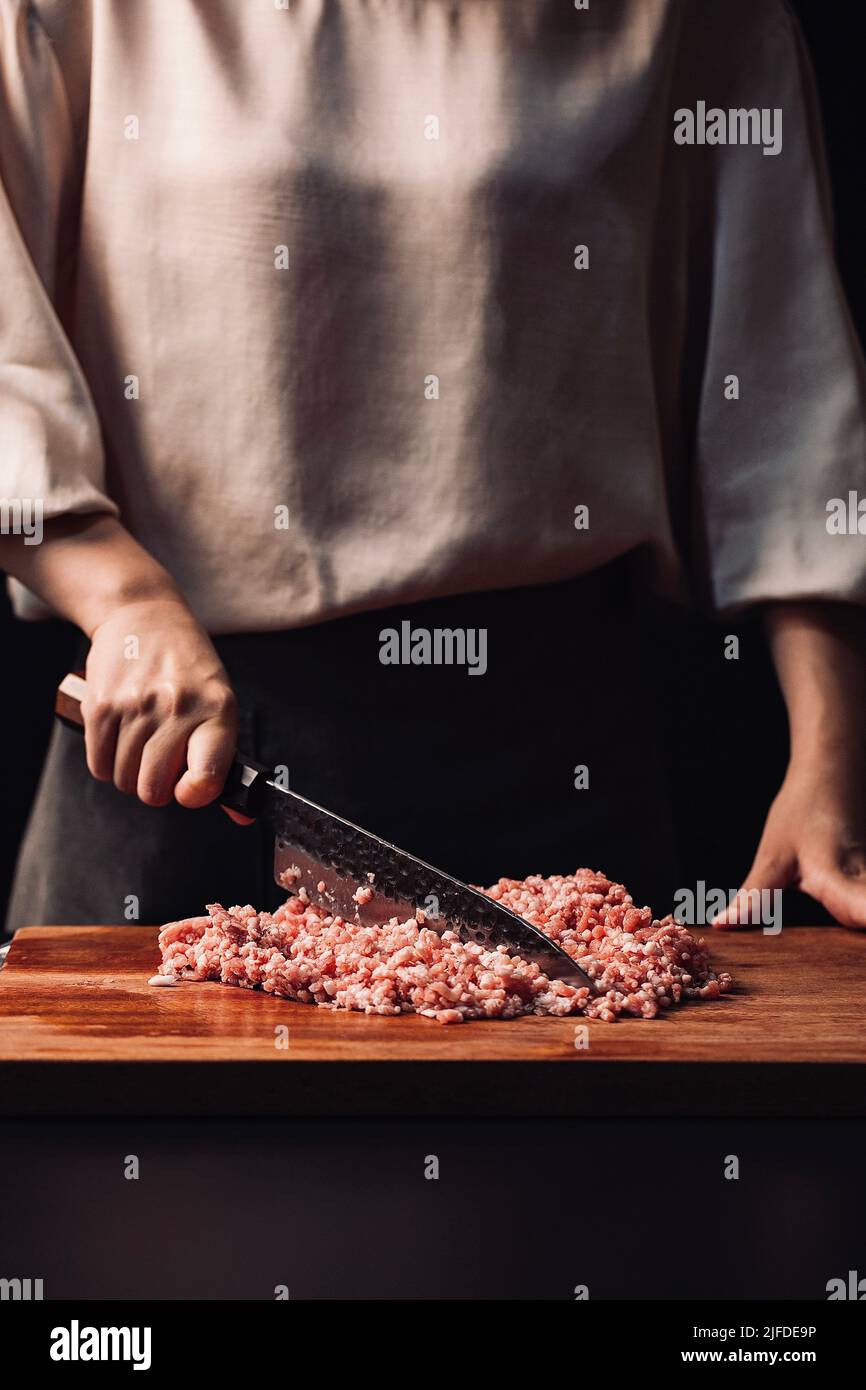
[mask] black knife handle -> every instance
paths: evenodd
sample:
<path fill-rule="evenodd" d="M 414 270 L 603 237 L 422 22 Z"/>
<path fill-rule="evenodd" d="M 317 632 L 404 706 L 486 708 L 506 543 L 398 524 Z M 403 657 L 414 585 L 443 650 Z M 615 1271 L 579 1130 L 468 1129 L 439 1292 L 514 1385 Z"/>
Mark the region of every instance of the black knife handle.
<path fill-rule="evenodd" d="M 218 799 L 222 806 L 253 818 L 259 814 L 268 778 L 273 775 L 271 770 L 236 751 L 223 791 Z M 68 673 L 59 686 L 55 698 L 55 714 L 65 725 L 79 732 L 84 732 L 84 721 L 81 706 L 87 687 L 82 672 Z"/>
<path fill-rule="evenodd" d="M 218 799 L 220 805 L 254 819 L 260 814 L 264 794 L 268 779 L 273 775 L 272 770 L 236 752 L 223 791 Z"/>

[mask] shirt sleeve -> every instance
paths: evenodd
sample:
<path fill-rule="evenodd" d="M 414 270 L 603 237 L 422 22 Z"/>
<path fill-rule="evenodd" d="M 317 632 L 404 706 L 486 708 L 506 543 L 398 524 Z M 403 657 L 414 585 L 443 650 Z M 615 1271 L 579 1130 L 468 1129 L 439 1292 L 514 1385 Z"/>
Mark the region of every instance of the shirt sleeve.
<path fill-rule="evenodd" d="M 0 0 L 0 282 L 0 466 L 3 497 L 41 502 L 45 519 L 65 513 L 118 512 L 104 488 L 104 458 L 99 423 L 84 375 L 56 310 L 62 243 L 68 236 L 79 172 L 75 132 L 60 65 L 33 6 L 25 0 Z"/>
<path fill-rule="evenodd" d="M 797 22 L 781 0 L 732 0 L 702 32 L 703 51 L 714 53 L 692 90 L 711 107 L 780 110 L 782 143 L 779 152 L 764 154 L 761 145 L 711 144 L 699 152 L 707 184 L 705 223 L 709 229 L 706 351 L 696 421 L 695 522 L 713 606 L 723 612 L 770 600 L 821 599 L 866 602 L 866 515 L 862 534 L 851 524 L 851 494 L 866 499 L 866 396 L 863 360 L 835 266 L 829 188 L 813 73 Z M 843 529 L 833 518 L 843 504 L 850 523 Z"/>

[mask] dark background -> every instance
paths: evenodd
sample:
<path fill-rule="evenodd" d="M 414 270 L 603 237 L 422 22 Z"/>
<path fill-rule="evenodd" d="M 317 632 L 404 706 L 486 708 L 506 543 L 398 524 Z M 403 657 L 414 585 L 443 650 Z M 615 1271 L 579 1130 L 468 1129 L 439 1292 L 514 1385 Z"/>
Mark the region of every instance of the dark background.
<path fill-rule="evenodd" d="M 784 711 L 757 622 L 753 617 L 721 628 L 709 621 L 681 616 L 659 622 L 653 645 L 657 658 L 651 677 L 657 691 L 670 783 L 674 787 L 684 884 L 699 880 L 733 889 L 749 866 L 767 809 L 784 773 L 787 739 Z M 866 279 L 861 271 L 866 225 L 860 191 L 863 181 L 864 91 L 861 7 L 818 0 L 798 0 L 792 5 L 803 26 L 818 78 L 835 199 L 839 266 L 862 341 L 866 336 Z M 3 656 L 2 711 L 5 735 L 2 828 L 0 836 L 0 918 L 2 922 L 19 842 L 36 785 L 52 720 L 53 689 L 70 665 L 77 641 L 74 629 L 58 622 L 26 624 L 13 621 L 5 597 L 0 596 L 0 650 Z M 814 904 L 795 894 L 786 895 L 785 922 L 828 920 Z M 722 660 L 722 637 L 731 630 L 741 636 L 740 661 Z"/>
<path fill-rule="evenodd" d="M 861 1120 L 827 1120 L 807 1126 L 795 1120 L 308 1118 L 279 1121 L 247 1118 L 236 1120 L 149 1119 L 0 1121 L 0 1152 L 14 1177 L 15 1198 L 3 1212 L 0 1274 L 44 1279 L 45 1299 L 273 1300 L 275 1285 L 287 1285 L 292 1299 L 573 1299 L 576 1284 L 587 1285 L 592 1306 L 599 1299 L 826 1299 L 827 1280 L 865 1274 L 866 1212 L 862 1198 L 866 1126 Z M 636 1344 L 627 1316 L 622 1326 L 632 1364 L 651 1364 L 670 1336 L 670 1316 L 661 1310 L 649 1341 Z M 603 1337 L 572 1348 L 607 1380 L 614 1367 Z M 758 1321 L 755 1313 L 718 1312 L 728 1326 Z M 439 1180 L 423 1178 L 427 1155 L 439 1158 Z M 725 1180 L 726 1157 L 739 1157 L 739 1179 Z M 208 1317 L 203 1340 L 221 1339 L 220 1326 Z M 138 1181 L 123 1177 L 131 1155 L 140 1161 Z M 227 1323 L 228 1343 L 249 1334 Z M 813 1323 L 814 1318 L 784 1316 L 779 1322 Z M 193 1344 L 203 1336 L 194 1321 Z"/>

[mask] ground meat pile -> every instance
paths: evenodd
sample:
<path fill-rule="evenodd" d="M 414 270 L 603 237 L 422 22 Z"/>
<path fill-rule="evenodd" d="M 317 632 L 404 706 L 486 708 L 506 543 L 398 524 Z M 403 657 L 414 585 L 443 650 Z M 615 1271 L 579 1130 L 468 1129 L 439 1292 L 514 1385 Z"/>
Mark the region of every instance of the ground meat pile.
<path fill-rule="evenodd" d="M 671 918 L 655 921 L 649 908 L 637 908 L 624 887 L 591 870 L 579 869 L 573 875 L 501 880 L 486 892 L 541 929 L 581 964 L 596 985 L 596 993 L 546 977 L 536 965 L 500 947 L 493 951 L 461 940 L 455 931 L 433 932 L 421 912 L 408 921 L 369 926 L 327 915 L 301 892 L 271 914 L 246 907 L 208 906 L 209 915 L 167 924 L 159 934 L 162 959 L 159 978 L 221 981 L 324 1007 L 388 1015 L 415 1012 L 444 1024 L 487 1018 L 512 1018 L 521 1014 L 578 1015 L 612 1022 L 622 1013 L 647 1018 L 688 998 L 716 998 L 731 986 L 730 975 L 713 973 L 704 944 Z"/>

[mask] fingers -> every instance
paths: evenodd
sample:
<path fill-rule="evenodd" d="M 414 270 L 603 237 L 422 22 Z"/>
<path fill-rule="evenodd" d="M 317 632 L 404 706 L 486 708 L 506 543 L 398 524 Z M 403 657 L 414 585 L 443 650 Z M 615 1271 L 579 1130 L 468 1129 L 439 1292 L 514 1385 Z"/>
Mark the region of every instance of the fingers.
<path fill-rule="evenodd" d="M 725 929 L 762 924 L 761 907 L 761 889 L 770 885 L 748 880 L 739 889 L 731 902 L 709 922 L 714 928 Z"/>
<path fill-rule="evenodd" d="M 112 782 L 122 793 L 138 796 L 143 803 L 154 807 L 168 805 L 174 796 L 181 805 L 192 808 L 206 805 L 218 795 L 225 783 L 235 746 L 236 720 L 229 711 L 196 724 L 188 720 L 169 719 L 159 726 L 153 716 L 137 716 L 106 704 L 94 703 L 89 711 L 85 710 L 85 737 L 88 769 L 98 780 Z M 234 812 L 227 812 L 239 824 L 251 824 L 251 819 Z"/>
<path fill-rule="evenodd" d="M 239 825 L 246 826 L 251 825 L 255 823 L 254 819 L 246 816 L 226 806 L 220 807 L 230 819 Z"/>
<path fill-rule="evenodd" d="M 83 703 L 88 762 L 92 774 L 153 806 L 169 804 L 175 792 L 181 805 L 202 807 L 221 791 L 233 752 L 238 723 L 237 706 L 227 676 L 211 640 L 178 595 L 123 603 L 93 630 L 86 666 L 87 690 Z"/>
<path fill-rule="evenodd" d="M 842 926 L 857 929 L 866 930 L 866 872 L 848 873 L 835 862 L 831 862 L 809 867 L 802 876 L 801 885 L 804 891 L 821 903 Z"/>
<path fill-rule="evenodd" d="M 840 865 L 828 846 L 812 863 L 806 863 L 799 873 L 793 860 L 758 858 L 731 904 L 713 919 L 712 927 L 729 928 L 763 924 L 761 891 L 795 885 L 818 902 L 842 925 L 849 928 L 866 930 L 866 865 L 862 861 Z"/>
<path fill-rule="evenodd" d="M 85 723 L 85 742 L 87 766 L 90 772 L 97 780 L 109 782 L 113 779 L 117 738 L 120 724 L 120 712 L 107 703 L 93 698 L 88 694 L 82 702 L 82 712 Z"/>
<path fill-rule="evenodd" d="M 758 854 L 745 880 L 728 906 L 713 918 L 710 924 L 715 928 L 731 928 L 763 924 L 761 890 L 783 889 L 793 884 L 796 877 L 796 862 L 792 854 L 782 855 L 759 847 Z"/>
<path fill-rule="evenodd" d="M 174 790 L 175 798 L 184 807 L 195 808 L 209 804 L 221 791 L 225 783 L 233 755 L 236 729 L 234 720 L 222 715 L 200 724 L 193 732 L 187 745 L 187 768 Z"/>
<path fill-rule="evenodd" d="M 167 726 L 154 734 L 145 745 L 139 768 L 136 788 L 139 799 L 147 805 L 156 807 L 168 805 L 173 800 L 175 785 L 186 764 L 187 747 L 190 731 L 189 726 L 177 727 Z"/>
<path fill-rule="evenodd" d="M 153 731 L 153 723 L 150 719 L 134 718 L 130 720 L 121 721 L 117 733 L 113 772 L 113 781 L 118 790 L 129 795 L 136 794 L 139 778 L 139 771 L 143 751 Z"/>

